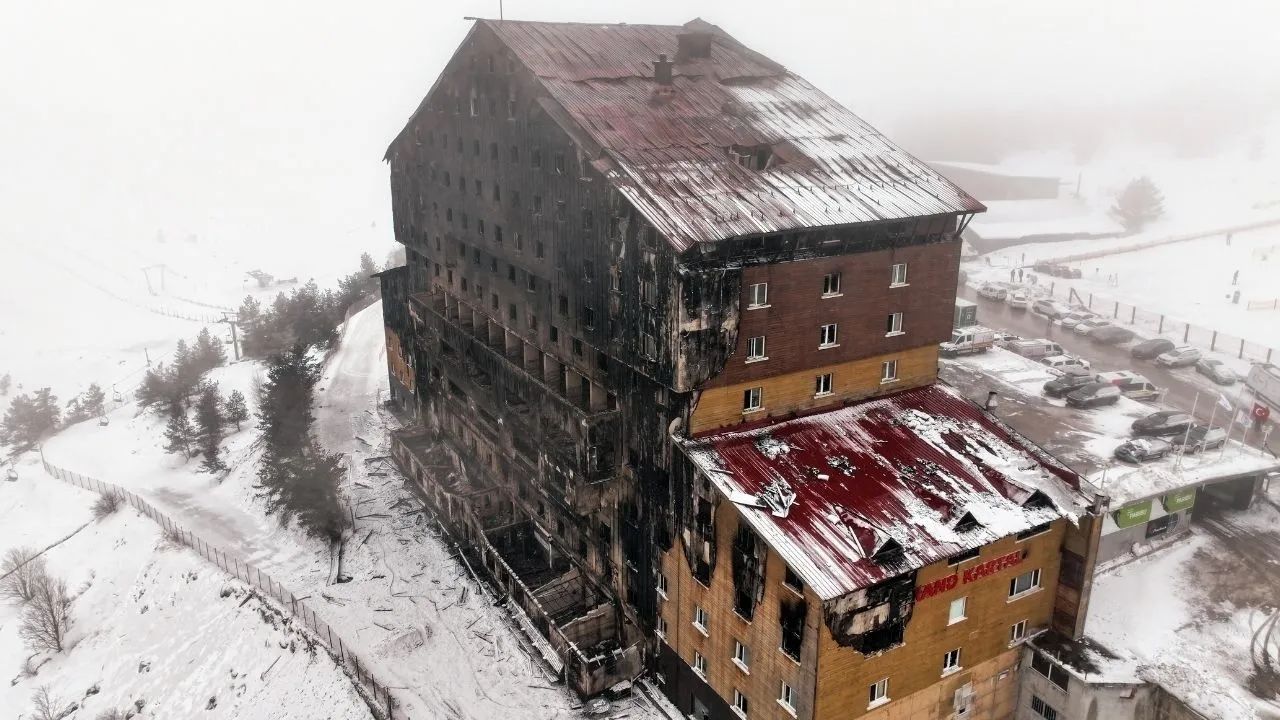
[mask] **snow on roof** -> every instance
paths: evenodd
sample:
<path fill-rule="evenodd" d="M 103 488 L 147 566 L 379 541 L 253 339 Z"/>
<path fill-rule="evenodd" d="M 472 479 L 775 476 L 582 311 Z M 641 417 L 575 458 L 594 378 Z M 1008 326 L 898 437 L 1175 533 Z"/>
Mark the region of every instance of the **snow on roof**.
<path fill-rule="evenodd" d="M 684 442 L 685 453 L 801 578 L 823 599 L 830 599 L 1064 516 L 1074 521 L 1087 499 L 1077 490 L 1079 477 L 1008 430 L 949 387 L 937 383 L 847 407 L 751 430 L 717 433 Z M 795 496 L 783 512 L 743 500 L 783 484 Z M 871 557 L 890 540 L 903 548 L 902 560 L 882 565 Z M 968 515 L 979 525 L 973 528 L 956 528 Z"/>
<path fill-rule="evenodd" d="M 1280 461 L 1258 449 L 1246 446 L 1232 439 L 1222 451 L 1212 450 L 1182 456 L 1180 466 L 1176 457 L 1170 456 L 1157 461 L 1137 465 L 1117 464 L 1088 476 L 1088 482 L 1110 498 L 1111 508 L 1118 508 L 1131 502 L 1164 494 L 1179 489 L 1250 474 L 1280 471 Z M 1178 436 L 1172 441 L 1181 441 Z"/>
<path fill-rule="evenodd" d="M 987 213 L 975 217 L 968 229 L 981 238 L 989 240 L 1009 240 L 1040 236 L 1101 236 L 1118 235 L 1124 231 L 1122 226 L 1105 212 L 1091 207 L 1076 199 L 1067 197 L 1054 199 L 987 201 Z"/>
<path fill-rule="evenodd" d="M 1023 178 L 1032 178 L 1058 180 L 1059 176 L 1055 174 L 1043 172 L 1030 172 L 1002 165 L 967 161 L 929 160 L 927 163 L 945 173 L 945 170 L 951 168 L 1008 177 Z"/>
<path fill-rule="evenodd" d="M 982 211 L 983 205 L 924 163 L 913 157 L 837 102 L 779 64 L 745 46 L 714 25 L 697 19 L 685 25 L 615 25 L 481 20 L 538 79 L 561 109 L 551 115 L 565 115 L 597 167 L 681 252 L 699 242 L 787 230 Z M 684 57 L 679 53 L 680 35 L 701 33 L 711 37 L 708 57 Z M 744 167 L 732 152 L 736 147 L 746 157 L 768 147 L 766 166 L 762 169 Z M 671 59 L 672 82 L 661 85 L 654 76 L 660 54 Z"/>

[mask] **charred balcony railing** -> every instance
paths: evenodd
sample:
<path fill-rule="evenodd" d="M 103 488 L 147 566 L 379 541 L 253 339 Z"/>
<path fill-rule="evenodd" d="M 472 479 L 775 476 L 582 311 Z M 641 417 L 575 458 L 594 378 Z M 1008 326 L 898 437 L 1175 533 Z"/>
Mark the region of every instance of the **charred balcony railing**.
<path fill-rule="evenodd" d="M 411 310 L 425 332 L 438 338 L 438 351 L 450 384 L 470 384 L 476 392 L 465 394 L 487 399 L 495 412 L 512 425 L 510 432 L 531 435 L 551 462 L 580 480 L 591 483 L 609 480 L 617 468 L 616 452 L 622 419 L 611 396 L 522 340 L 513 340 L 507 330 L 458 300 L 446 301 L 443 293 L 411 295 Z M 572 393 L 565 378 L 572 375 L 578 382 Z M 531 363 L 545 369 L 539 376 L 527 368 Z M 547 381 L 547 368 L 554 366 L 552 383 Z M 423 346 L 428 353 L 435 352 L 429 339 Z M 462 313 L 471 313 L 470 320 L 463 320 Z"/>

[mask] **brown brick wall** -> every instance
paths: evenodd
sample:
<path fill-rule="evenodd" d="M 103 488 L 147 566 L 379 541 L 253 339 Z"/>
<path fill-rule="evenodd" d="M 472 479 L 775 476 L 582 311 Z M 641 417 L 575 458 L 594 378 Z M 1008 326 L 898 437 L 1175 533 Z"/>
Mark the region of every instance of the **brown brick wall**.
<path fill-rule="evenodd" d="M 828 632 L 820 632 L 816 720 L 846 720 L 857 717 L 946 719 L 952 715 L 955 688 L 972 681 L 980 700 L 970 717 L 980 720 L 1006 717 L 1013 690 L 999 692 L 982 701 L 983 693 L 991 693 L 992 672 L 1016 666 L 1016 656 L 1008 642 L 1011 625 L 1026 618 L 1029 633 L 1048 625 L 1052 612 L 1059 567 L 1060 549 L 1065 521 L 1058 520 L 1048 532 L 1020 542 L 1009 536 L 983 548 L 980 556 L 952 568 L 943 560 L 920 570 L 916 587 L 1016 551 L 1026 551 L 1026 557 L 1017 565 L 917 602 L 902 645 L 871 657 L 837 645 Z M 1008 597 L 1009 579 L 1034 568 L 1041 568 L 1040 590 L 1010 601 Z M 868 691 L 870 684 L 888 676 L 890 703 L 868 712 Z M 961 647 L 961 670 L 945 677 L 941 674 L 944 653 Z M 968 597 L 967 619 L 949 625 L 949 606 L 958 597 Z M 990 661 L 1008 656 L 1005 666 Z"/>
<path fill-rule="evenodd" d="M 783 419 L 791 413 L 826 407 L 838 407 L 848 402 L 916 387 L 934 382 L 937 375 L 938 345 L 928 345 L 904 351 L 831 365 L 824 365 L 761 379 L 707 389 L 702 392 L 690 420 L 690 433 L 695 434 L 733 425 Z M 762 388 L 763 410 L 743 414 L 743 390 L 757 386 Z M 832 373 L 832 395 L 815 397 L 815 381 L 819 374 Z M 898 361 L 897 382 L 881 383 L 881 362 L 893 359 Z"/>
<path fill-rule="evenodd" d="M 832 365 L 942 342 L 950 337 L 961 243 L 957 240 L 843 256 L 748 267 L 743 271 L 740 320 L 736 348 L 723 371 L 706 386 L 721 387 L 820 366 Z M 765 335 L 768 361 L 746 364 L 747 338 Z M 750 286 L 762 282 L 769 283 L 769 307 L 747 310 Z M 819 351 L 820 326 L 833 322 L 839 325 L 839 347 Z M 841 272 L 841 296 L 822 298 L 823 276 L 832 272 Z M 891 337 L 885 335 L 886 316 L 892 312 L 904 312 L 904 334 Z M 891 287 L 891 266 L 902 261 L 908 264 L 907 286 Z"/>

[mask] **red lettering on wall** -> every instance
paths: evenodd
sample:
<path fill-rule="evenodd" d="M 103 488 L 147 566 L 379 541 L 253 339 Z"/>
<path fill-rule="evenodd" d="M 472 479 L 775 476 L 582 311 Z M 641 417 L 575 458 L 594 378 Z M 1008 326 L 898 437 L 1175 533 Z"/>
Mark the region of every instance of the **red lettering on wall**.
<path fill-rule="evenodd" d="M 973 566 L 960 573 L 950 575 L 917 587 L 915 597 L 917 602 L 937 595 L 955 588 L 961 581 L 965 584 L 979 580 L 1008 568 L 1018 565 L 1022 560 L 1022 551 L 1015 551 L 1005 555 Z"/>

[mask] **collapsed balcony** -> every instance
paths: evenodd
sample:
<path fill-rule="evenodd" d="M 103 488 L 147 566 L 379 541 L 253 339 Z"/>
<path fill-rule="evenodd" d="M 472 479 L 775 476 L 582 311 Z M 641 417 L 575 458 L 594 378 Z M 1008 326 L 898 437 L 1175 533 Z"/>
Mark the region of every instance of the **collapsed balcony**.
<path fill-rule="evenodd" d="M 502 492 L 485 488 L 482 483 L 463 480 L 458 455 L 425 431 L 419 429 L 393 433 L 392 456 L 404 472 L 419 483 L 442 524 L 459 539 L 463 557 L 471 569 L 482 572 L 507 601 L 507 609 L 552 670 L 583 698 L 598 694 L 621 682 L 632 680 L 643 672 L 643 638 L 639 629 L 622 618 L 615 603 L 600 586 L 590 581 L 560 550 L 545 529 L 506 500 Z M 448 482 L 436 480 L 458 475 Z"/>

